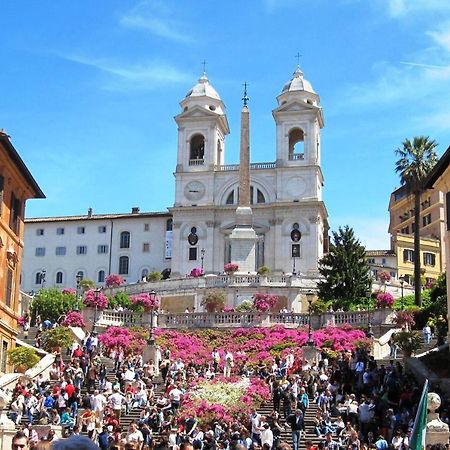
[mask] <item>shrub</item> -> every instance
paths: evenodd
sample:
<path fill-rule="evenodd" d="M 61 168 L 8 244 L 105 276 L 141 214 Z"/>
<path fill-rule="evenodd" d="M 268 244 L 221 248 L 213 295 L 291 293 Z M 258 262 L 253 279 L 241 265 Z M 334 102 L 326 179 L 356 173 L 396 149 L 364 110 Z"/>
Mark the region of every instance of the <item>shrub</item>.
<path fill-rule="evenodd" d="M 146 336 L 145 331 L 141 329 L 134 329 L 136 330 L 118 327 L 109 327 L 107 331 L 99 336 L 99 340 L 108 353 L 114 350 L 121 350 L 126 354 L 137 354 L 142 353 L 146 341 L 144 336 Z"/>
<path fill-rule="evenodd" d="M 236 307 L 236 311 L 239 312 L 250 312 L 254 310 L 253 302 L 250 300 L 244 300 Z"/>
<path fill-rule="evenodd" d="M 108 307 L 113 309 L 120 306 L 121 307 L 125 309 L 130 309 L 132 305 L 129 295 L 124 292 L 119 292 L 113 297 L 109 297 L 108 302 Z"/>
<path fill-rule="evenodd" d="M 392 307 L 394 303 L 394 297 L 388 292 L 381 293 L 381 292 L 377 294 L 376 300 L 376 304 L 377 308 L 381 308 Z"/>
<path fill-rule="evenodd" d="M 67 314 L 65 319 L 62 323 L 62 325 L 66 327 L 70 326 L 75 327 L 79 327 L 83 328 L 86 326 L 84 321 L 83 316 L 80 312 L 72 311 Z"/>
<path fill-rule="evenodd" d="M 85 291 L 95 288 L 96 285 L 94 281 L 86 278 L 86 279 L 81 280 L 79 284 L 80 288 L 81 288 Z"/>
<path fill-rule="evenodd" d="M 210 291 L 204 298 L 201 304 L 206 310 L 208 312 L 217 312 L 222 311 L 225 306 L 226 302 L 226 296 L 224 292 L 220 291 Z"/>
<path fill-rule="evenodd" d="M 66 327 L 56 327 L 58 328 L 53 328 L 42 333 L 41 336 L 42 347 L 49 352 L 53 352 L 65 348 L 69 347 L 73 344 L 74 340 L 72 333 L 70 329 Z"/>
<path fill-rule="evenodd" d="M 401 331 L 393 335 L 393 340 L 399 347 L 407 357 L 416 351 L 421 347 L 422 341 L 421 334 L 417 331 Z"/>
<path fill-rule="evenodd" d="M 82 304 L 77 298 L 74 290 L 67 290 L 61 291 L 56 288 L 52 288 L 48 289 L 41 289 L 35 296 L 32 302 L 31 307 L 32 316 L 35 318 L 37 312 L 43 320 L 55 321 L 62 315 L 67 313 L 67 312 L 79 309 Z"/>
<path fill-rule="evenodd" d="M 332 300 L 328 301 L 317 299 L 311 303 L 311 312 L 312 314 L 317 313 L 323 313 L 327 312 L 330 308 L 332 304 Z"/>
<path fill-rule="evenodd" d="M 160 281 L 162 278 L 162 276 L 160 272 L 156 271 L 151 271 L 147 276 L 147 281 L 153 282 Z"/>
<path fill-rule="evenodd" d="M 387 283 L 391 281 L 391 276 L 389 272 L 383 271 L 378 274 L 378 280 L 383 284 Z"/>
<path fill-rule="evenodd" d="M 231 274 L 239 270 L 239 265 L 234 263 L 228 263 L 224 265 L 224 272 L 230 274 Z"/>
<path fill-rule="evenodd" d="M 123 284 L 124 284 L 125 281 L 123 277 L 119 275 L 115 274 L 112 274 L 105 277 L 105 286 L 108 288 L 112 288 L 117 287 Z"/>
<path fill-rule="evenodd" d="M 90 289 L 86 293 L 83 301 L 84 305 L 91 307 L 96 307 L 99 309 L 104 309 L 108 307 L 108 299 L 104 293 L 98 290 L 94 290 Z"/>
<path fill-rule="evenodd" d="M 16 347 L 7 351 L 8 359 L 9 363 L 13 365 L 18 368 L 23 368 L 26 370 L 32 367 L 37 364 L 40 360 L 36 350 L 32 348 L 24 347 Z"/>
<path fill-rule="evenodd" d="M 395 314 L 393 321 L 399 327 L 407 326 L 411 327 L 415 325 L 415 322 L 414 317 L 412 313 L 407 311 L 397 311 Z"/>
<path fill-rule="evenodd" d="M 254 308 L 258 311 L 263 312 L 267 312 L 273 309 L 276 305 L 278 301 L 278 296 L 270 294 L 264 293 L 255 293 L 253 296 L 253 302 Z"/>
<path fill-rule="evenodd" d="M 258 275 L 264 276 L 269 274 L 270 272 L 270 268 L 267 266 L 261 266 L 257 271 Z"/>
<path fill-rule="evenodd" d="M 203 273 L 201 269 L 201 268 L 196 267 L 191 270 L 190 275 L 192 277 L 200 277 L 204 274 Z"/>
<path fill-rule="evenodd" d="M 141 308 L 143 310 L 147 311 L 156 310 L 159 308 L 160 304 L 159 298 L 155 294 L 147 293 L 143 293 L 131 296 L 130 299 L 133 307 L 137 309 Z"/>

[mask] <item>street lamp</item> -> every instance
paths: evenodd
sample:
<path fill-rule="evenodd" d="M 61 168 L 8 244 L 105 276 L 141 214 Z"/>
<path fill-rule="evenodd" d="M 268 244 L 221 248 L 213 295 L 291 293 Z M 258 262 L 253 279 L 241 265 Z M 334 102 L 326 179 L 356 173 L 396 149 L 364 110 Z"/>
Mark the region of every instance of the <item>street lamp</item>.
<path fill-rule="evenodd" d="M 42 290 L 45 286 L 46 278 L 46 270 L 44 269 L 42 269 L 40 273 L 40 276 L 41 288 Z"/>
<path fill-rule="evenodd" d="M 154 318 L 155 308 L 151 306 L 150 313 L 150 331 L 149 336 L 148 343 L 151 347 L 155 345 L 155 341 L 153 333 L 154 324 L 153 322 Z M 155 290 L 148 293 L 150 294 L 149 295 L 153 305 L 156 299 L 156 294 Z"/>
<path fill-rule="evenodd" d="M 203 247 L 200 251 L 201 257 L 201 272 L 203 275 L 204 265 L 204 258 L 206 250 Z"/>
<path fill-rule="evenodd" d="M 296 276 L 296 257 L 294 253 L 293 260 L 293 264 L 292 275 L 295 276 Z"/>
<path fill-rule="evenodd" d="M 372 292 L 370 287 L 366 292 L 367 306 L 367 337 L 372 338 L 374 337 L 374 332 L 373 334 L 372 326 L 370 318 L 370 312 L 371 314 L 370 305 L 370 301 Z"/>
<path fill-rule="evenodd" d="M 405 280 L 404 275 L 403 275 L 399 277 L 399 279 L 401 287 L 401 308 L 403 312 L 404 310 L 404 284 Z"/>
<path fill-rule="evenodd" d="M 314 296 L 314 292 L 310 290 L 306 294 L 306 296 L 308 304 L 308 338 L 307 345 L 311 347 L 314 346 L 314 342 L 312 338 L 311 325 L 311 307 L 313 300 Z"/>
<path fill-rule="evenodd" d="M 97 318 L 98 304 L 99 295 L 101 291 L 101 288 L 98 288 L 94 290 L 95 307 L 92 331 L 94 332 L 96 327 Z"/>

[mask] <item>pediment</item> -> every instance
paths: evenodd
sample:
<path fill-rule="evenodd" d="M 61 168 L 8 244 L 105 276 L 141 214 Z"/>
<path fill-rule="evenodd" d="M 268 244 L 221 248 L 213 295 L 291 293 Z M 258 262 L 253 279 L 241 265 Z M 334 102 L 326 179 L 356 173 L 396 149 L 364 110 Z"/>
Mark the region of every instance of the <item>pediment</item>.
<path fill-rule="evenodd" d="M 293 101 L 283 104 L 274 110 L 276 111 L 274 112 L 301 112 L 303 111 L 308 112 L 313 111 L 318 109 L 318 107 L 308 103 L 300 101 Z"/>
<path fill-rule="evenodd" d="M 217 113 L 204 108 L 200 106 L 193 106 L 193 107 L 183 112 L 176 116 L 176 118 L 194 118 L 205 117 L 212 118 L 216 118 L 221 115 Z"/>

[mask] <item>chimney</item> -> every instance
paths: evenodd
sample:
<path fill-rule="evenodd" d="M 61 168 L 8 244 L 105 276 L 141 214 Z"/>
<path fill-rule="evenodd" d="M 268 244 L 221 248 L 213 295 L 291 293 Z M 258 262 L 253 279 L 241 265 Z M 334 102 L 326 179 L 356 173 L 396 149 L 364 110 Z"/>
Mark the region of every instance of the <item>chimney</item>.
<path fill-rule="evenodd" d="M 139 214 L 140 210 L 140 207 L 132 207 L 131 213 L 134 214 Z"/>
<path fill-rule="evenodd" d="M 90 207 L 88 208 L 87 217 L 90 218 L 91 218 L 93 213 L 93 209 Z"/>

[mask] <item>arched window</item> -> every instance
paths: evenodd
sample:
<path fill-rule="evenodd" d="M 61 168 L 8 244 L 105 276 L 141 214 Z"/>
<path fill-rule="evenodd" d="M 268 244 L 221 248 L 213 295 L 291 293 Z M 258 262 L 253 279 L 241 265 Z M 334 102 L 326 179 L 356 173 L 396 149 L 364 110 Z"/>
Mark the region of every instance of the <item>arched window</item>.
<path fill-rule="evenodd" d="M 126 231 L 122 231 L 120 235 L 120 248 L 130 248 L 130 232 Z"/>
<path fill-rule="evenodd" d="M 173 227 L 173 218 L 172 220 L 171 218 L 166 221 L 166 231 L 172 231 Z"/>
<path fill-rule="evenodd" d="M 295 160 L 304 159 L 304 133 L 302 129 L 298 128 L 295 128 L 289 131 L 289 160 Z"/>
<path fill-rule="evenodd" d="M 63 273 L 62 271 L 58 271 L 56 274 L 56 281 L 55 279 L 56 284 L 62 284 L 63 282 Z"/>
<path fill-rule="evenodd" d="M 144 268 L 141 273 L 141 280 L 148 276 L 149 272 L 149 270 L 145 268 Z"/>
<path fill-rule="evenodd" d="M 261 190 L 251 185 L 250 190 L 250 200 L 251 204 L 257 204 L 266 203 L 266 201 L 265 196 Z M 239 199 L 238 190 L 239 189 L 234 188 L 228 195 L 226 198 L 225 204 L 230 205 L 237 204 Z"/>
<path fill-rule="evenodd" d="M 35 284 L 38 285 L 42 283 L 42 274 L 41 272 L 37 272 L 35 275 Z"/>
<path fill-rule="evenodd" d="M 105 280 L 105 272 L 104 270 L 100 270 L 98 273 L 97 281 L 100 283 L 103 283 Z"/>
<path fill-rule="evenodd" d="M 226 200 L 226 204 L 234 204 L 234 191 L 235 190 L 231 191 Z"/>
<path fill-rule="evenodd" d="M 127 256 L 121 256 L 119 259 L 119 268 L 118 273 L 121 275 L 128 275 L 129 271 L 129 257 Z"/>
<path fill-rule="evenodd" d="M 196 134 L 191 138 L 190 143 L 190 162 L 194 161 L 197 163 L 203 163 L 204 155 L 205 140 L 203 135 L 199 134 Z"/>
<path fill-rule="evenodd" d="M 82 271 L 78 271 L 76 277 L 80 279 L 80 281 L 84 279 L 84 272 Z"/>

